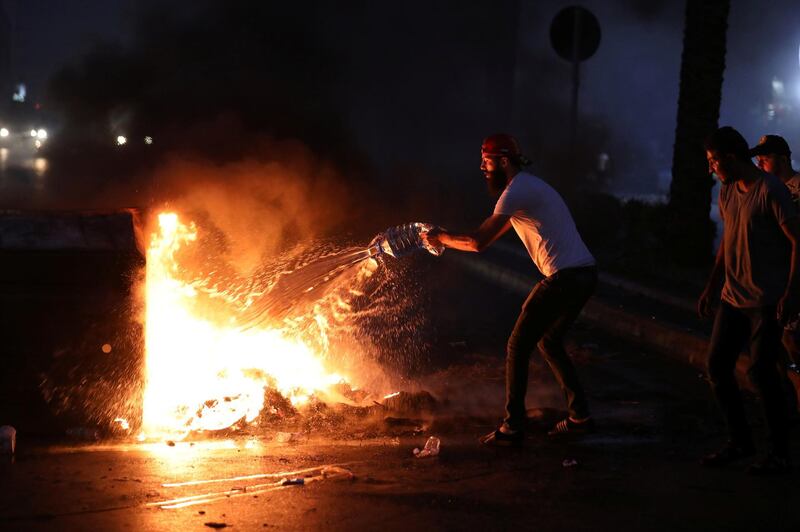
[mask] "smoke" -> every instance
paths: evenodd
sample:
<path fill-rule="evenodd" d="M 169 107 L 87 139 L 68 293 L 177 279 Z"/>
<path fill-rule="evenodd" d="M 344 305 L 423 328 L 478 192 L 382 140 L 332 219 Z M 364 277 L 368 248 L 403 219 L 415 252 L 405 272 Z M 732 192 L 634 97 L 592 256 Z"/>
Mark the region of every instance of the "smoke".
<path fill-rule="evenodd" d="M 329 165 L 316 159 L 300 144 L 285 144 L 280 151 L 282 155 L 271 161 L 245 160 L 218 165 L 205 161 L 174 158 L 153 172 L 150 194 L 154 201 L 159 198 L 166 208 L 201 217 L 225 235 L 229 261 L 243 272 L 251 271 L 266 257 L 275 256 L 289 245 L 314 240 L 342 227 L 357 211 L 338 173 Z"/>
<path fill-rule="evenodd" d="M 104 42 L 80 61 L 61 69 L 49 85 L 49 105 L 61 117 L 61 129 L 48 145 L 50 206 L 85 208 L 153 205 L 176 196 L 175 184 L 190 185 L 190 201 L 205 203 L 195 183 L 229 199 L 250 193 L 250 199 L 232 203 L 227 210 L 239 209 L 244 220 L 224 223 L 239 237 L 258 202 L 283 204 L 281 214 L 292 215 L 301 232 L 331 212 L 299 212 L 285 206 L 292 202 L 320 210 L 322 202 L 309 204 L 296 199 L 306 194 L 331 192 L 326 186 L 335 179 L 357 184 L 364 176 L 363 158 L 353 144 L 331 91 L 339 66 L 319 37 L 305 7 L 280 2 L 250 2 L 236 0 L 225 2 L 200 1 L 187 8 L 172 2 L 154 5 L 142 13 L 131 47 Z M 188 171 L 198 175 L 197 179 L 181 181 Z M 124 146 L 115 145 L 119 135 L 128 139 Z M 332 204 L 342 197 L 336 193 L 330 199 Z M 282 229 L 270 227 L 268 234 Z M 324 176 L 314 175 L 320 167 Z M 221 201 L 214 208 L 223 209 Z"/>
<path fill-rule="evenodd" d="M 665 0 L 626 0 L 623 4 L 634 16 L 643 22 L 652 22 L 657 20 L 662 15 L 669 4 L 669 2 Z"/>
<path fill-rule="evenodd" d="M 581 119 L 582 142 L 574 153 L 567 153 L 568 67 L 549 49 L 531 48 L 530 32 L 543 26 L 548 10 L 509 0 L 490 6 L 465 6 L 452 0 L 387 5 L 332 6 L 314 2 L 300 6 L 283 2 L 203 1 L 186 8 L 171 2 L 157 4 L 142 13 L 130 46 L 104 44 L 54 77 L 50 90 L 51 107 L 62 114 L 64 127 L 49 147 L 56 202 L 81 207 L 103 190 L 103 201 L 115 206 L 142 196 L 136 192 L 145 179 L 174 157 L 199 157 L 217 165 L 244 160 L 271 161 L 275 153 L 260 148 L 263 138 L 271 142 L 293 140 L 337 170 L 348 188 L 362 194 L 359 204 L 376 206 L 368 220 L 388 225 L 416 218 L 448 224 L 466 218 L 471 223 L 486 214 L 487 204 L 476 162 L 479 140 L 493 131 L 509 129 L 518 135 L 545 174 L 560 176 L 567 161 L 582 161 L 575 173 L 589 174 L 609 137 L 604 116 L 589 110 Z M 129 138 L 124 149 L 113 145 L 118 134 Z M 465 175 L 475 175 L 468 188 L 464 186 Z M 153 143 L 145 147 L 143 137 L 152 137 Z"/>
<path fill-rule="evenodd" d="M 569 103 L 564 99 L 565 88 L 569 87 L 564 76 L 566 62 L 553 59 L 552 54 L 523 50 L 520 54 L 521 62 L 532 67 L 519 73 L 517 83 L 521 93 L 538 92 L 536 99 L 522 99 L 517 106 L 520 122 L 525 125 L 520 127 L 523 146 L 529 146 L 526 154 L 531 158 L 534 172 L 549 180 L 558 190 L 568 191 L 577 185 L 584 185 L 597 171 L 597 156 L 608 148 L 612 134 L 603 116 L 584 111 L 579 117 L 575 145 L 570 147 L 569 132 L 564 125 L 568 123 Z"/>
<path fill-rule="evenodd" d="M 50 104 L 61 117 L 61 130 L 47 146 L 50 169 L 44 207 L 106 209 L 129 207 L 157 210 L 167 207 L 196 215 L 224 236 L 228 261 L 244 274 L 252 270 L 266 256 L 274 256 L 288 246 L 337 232 L 345 233 L 360 229 L 372 193 L 366 183 L 364 158 L 352 141 L 333 90 L 341 64 L 320 36 L 319 21 L 308 15 L 319 9 L 282 3 L 235 0 L 227 2 L 200 1 L 189 7 L 177 2 L 152 3 L 141 11 L 130 46 L 103 43 L 79 61 L 62 69 L 50 82 Z M 115 145 L 118 135 L 128 139 L 124 146 Z"/>

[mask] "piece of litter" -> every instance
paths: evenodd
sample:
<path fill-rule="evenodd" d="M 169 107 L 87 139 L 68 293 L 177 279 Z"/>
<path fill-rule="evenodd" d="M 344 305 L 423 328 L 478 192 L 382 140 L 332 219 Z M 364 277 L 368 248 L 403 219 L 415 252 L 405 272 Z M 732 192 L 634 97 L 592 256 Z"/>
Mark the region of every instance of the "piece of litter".
<path fill-rule="evenodd" d="M 73 427 L 66 430 L 66 435 L 73 439 L 87 441 L 95 441 L 99 440 L 99 432 L 95 428 L 87 427 Z"/>
<path fill-rule="evenodd" d="M 351 471 L 345 468 L 338 466 L 326 466 L 321 471 L 321 476 L 326 479 L 337 479 L 352 480 L 356 477 Z"/>
<path fill-rule="evenodd" d="M 574 467 L 578 465 L 578 461 L 574 459 L 564 459 L 562 462 L 562 466 L 565 468 L 569 468 Z"/>
<path fill-rule="evenodd" d="M 304 485 L 305 483 L 305 479 L 300 477 L 298 478 L 291 478 L 283 479 L 281 483 L 282 486 L 295 485 Z"/>
<path fill-rule="evenodd" d="M 205 522 L 204 525 L 211 528 L 218 529 L 226 528 L 228 526 L 226 523 L 218 522 Z"/>
<path fill-rule="evenodd" d="M 274 440 L 279 443 L 286 443 L 291 442 L 294 438 L 294 433 L 288 432 L 276 432 Z"/>
<path fill-rule="evenodd" d="M 438 455 L 440 451 L 441 443 L 440 439 L 434 436 L 428 438 L 423 449 L 416 448 L 412 451 L 416 458 L 434 457 Z"/>
<path fill-rule="evenodd" d="M 16 431 L 14 427 L 7 425 L 0 427 L 0 454 L 9 454 L 13 455 L 15 453 L 16 439 Z"/>

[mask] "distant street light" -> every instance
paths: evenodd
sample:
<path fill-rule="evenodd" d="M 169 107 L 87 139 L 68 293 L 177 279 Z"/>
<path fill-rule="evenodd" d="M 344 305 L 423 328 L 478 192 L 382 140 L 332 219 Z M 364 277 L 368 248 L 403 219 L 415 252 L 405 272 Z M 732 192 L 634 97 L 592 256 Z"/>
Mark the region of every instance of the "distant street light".
<path fill-rule="evenodd" d="M 127 143 L 127 139 L 125 136 L 121 135 L 119 135 L 116 139 L 117 144 L 120 146 L 124 145 Z"/>
<path fill-rule="evenodd" d="M 785 91 L 785 87 L 783 81 L 774 76 L 771 83 L 773 94 L 773 96 L 779 98 L 783 96 Z"/>
<path fill-rule="evenodd" d="M 6 128 L 0 128 L 0 137 L 5 138 L 9 136 L 9 130 Z"/>

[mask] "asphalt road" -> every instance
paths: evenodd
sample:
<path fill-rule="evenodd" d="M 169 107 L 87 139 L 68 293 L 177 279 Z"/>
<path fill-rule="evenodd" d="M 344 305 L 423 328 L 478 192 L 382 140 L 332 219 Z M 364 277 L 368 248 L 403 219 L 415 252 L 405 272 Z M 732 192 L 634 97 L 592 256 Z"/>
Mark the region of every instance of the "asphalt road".
<path fill-rule="evenodd" d="M 440 401 L 435 413 L 402 422 L 387 422 L 380 413 L 334 419 L 283 444 L 269 427 L 245 436 L 190 442 L 142 444 L 121 440 L 87 444 L 67 441 L 36 442 L 19 435 L 17 457 L 0 461 L 0 530 L 207 530 L 212 526 L 246 530 L 271 528 L 296 530 L 475 530 L 479 529 L 572 530 L 800 530 L 798 473 L 774 478 L 753 478 L 745 473 L 746 462 L 721 470 L 702 469 L 697 459 L 722 443 L 720 419 L 705 381 L 695 368 L 671 358 L 648 352 L 579 323 L 567 345 L 585 383 L 599 430 L 594 435 L 555 441 L 545 433 L 564 414 L 561 393 L 538 355 L 532 357 L 528 402 L 531 425 L 525 445 L 519 449 L 486 449 L 477 444 L 478 437 L 494 428 L 501 417 L 503 400 L 503 346 L 523 297 L 464 272 L 455 262 L 423 263 L 420 276 L 431 287 L 428 324 L 432 344 L 406 372 L 408 385 L 429 391 Z M 433 434 L 441 439 L 441 454 L 420 460 L 411 452 Z M 754 399 L 747 397 L 752 420 L 760 420 Z M 304 478 L 305 485 L 281 485 L 284 478 Z M 753 422 L 763 451 L 763 425 Z M 331 466 L 345 467 L 355 478 L 346 478 Z M 799 438 L 795 437 L 794 456 L 800 457 Z"/>
<path fill-rule="evenodd" d="M 271 435 L 175 445 L 114 442 L 86 444 L 20 442 L 15 462 L 5 461 L 0 467 L 0 528 L 11 530 L 204 530 L 208 523 L 237 529 L 424 530 L 528 529 L 553 530 L 796 530 L 800 523 L 796 507 L 799 492 L 796 474 L 775 478 L 754 478 L 744 474 L 744 464 L 721 470 L 706 470 L 697 465 L 698 456 L 719 444 L 719 426 L 706 384 L 693 369 L 630 347 L 580 326 L 571 337 L 570 349 L 587 384 L 598 423 L 596 434 L 565 441 L 549 439 L 544 432 L 560 414 L 558 391 L 540 362 L 535 360 L 531 377 L 531 430 L 523 449 L 488 449 L 479 447 L 476 437 L 493 428 L 502 402 L 502 372 L 496 355 L 465 344 L 459 364 L 420 378 L 435 395 L 450 394 L 447 402 L 419 433 L 395 437 L 392 429 L 365 437 L 309 434 L 288 443 L 276 443 Z M 411 452 L 433 434 L 442 439 L 440 456 L 417 460 Z M 321 468 L 342 463 L 356 478 L 322 478 Z M 227 481 L 170 487 L 164 483 L 237 478 Z M 281 479 L 305 477 L 307 484 L 281 486 Z M 565 468 L 565 460 L 574 460 L 577 464 Z M 163 508 L 189 502 L 185 507 Z"/>

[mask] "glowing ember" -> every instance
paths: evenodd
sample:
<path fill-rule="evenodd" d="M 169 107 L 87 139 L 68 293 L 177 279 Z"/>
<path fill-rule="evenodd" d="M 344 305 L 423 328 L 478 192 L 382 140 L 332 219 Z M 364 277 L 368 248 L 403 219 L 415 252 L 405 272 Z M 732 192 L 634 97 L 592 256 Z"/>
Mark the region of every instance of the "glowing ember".
<path fill-rule="evenodd" d="M 226 316 L 203 306 L 202 298 L 198 299 L 198 283 L 180 280 L 180 264 L 175 260 L 179 250 L 198 240 L 195 224 L 184 225 L 175 213 L 165 213 L 158 216 L 159 232 L 152 237 L 147 256 L 146 291 L 146 386 L 144 398 L 143 429 L 147 436 L 180 438 L 192 431 L 224 429 L 238 422 L 254 422 L 263 407 L 267 388 L 275 389 L 295 405 L 305 403 L 312 394 L 344 381 L 342 376 L 327 372 L 321 361 L 322 356 L 285 330 L 265 327 L 243 330 L 232 323 L 233 310 Z"/>

